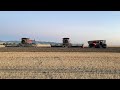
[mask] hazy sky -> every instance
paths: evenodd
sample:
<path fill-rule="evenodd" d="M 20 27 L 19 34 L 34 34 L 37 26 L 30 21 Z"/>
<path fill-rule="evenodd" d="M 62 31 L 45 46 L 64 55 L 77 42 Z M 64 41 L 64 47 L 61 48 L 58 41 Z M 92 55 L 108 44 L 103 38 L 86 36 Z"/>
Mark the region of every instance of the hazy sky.
<path fill-rule="evenodd" d="M 28 37 L 32 39 L 43 41 L 60 42 L 62 42 L 62 38 L 65 37 L 69 37 L 71 41 L 71 43 L 82 43 L 87 44 L 87 41 L 91 40 L 100 39 L 105 39 L 109 45 L 120 45 L 120 12 L 118 11 L 0 11 L 0 40 L 19 40 L 23 37 Z"/>

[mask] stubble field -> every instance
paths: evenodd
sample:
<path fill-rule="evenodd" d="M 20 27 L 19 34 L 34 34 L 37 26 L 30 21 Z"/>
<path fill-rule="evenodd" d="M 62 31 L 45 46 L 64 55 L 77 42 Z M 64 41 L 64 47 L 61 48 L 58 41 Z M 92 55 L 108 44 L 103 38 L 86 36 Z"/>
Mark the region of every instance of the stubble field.
<path fill-rule="evenodd" d="M 120 79 L 120 53 L 116 52 L 46 52 L 14 52 L 10 51 L 12 52 L 0 52 L 0 78 L 3 79 Z"/>

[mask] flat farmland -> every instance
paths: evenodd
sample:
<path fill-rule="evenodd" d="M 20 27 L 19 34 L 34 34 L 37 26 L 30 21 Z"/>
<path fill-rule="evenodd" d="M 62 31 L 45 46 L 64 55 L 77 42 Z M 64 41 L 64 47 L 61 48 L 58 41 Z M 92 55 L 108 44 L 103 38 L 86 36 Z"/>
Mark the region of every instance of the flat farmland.
<path fill-rule="evenodd" d="M 0 52 L 110 52 L 114 53 L 112 52 L 120 53 L 120 47 L 109 47 L 105 49 L 103 48 L 76 48 L 78 47 L 74 48 L 66 48 L 56 47 L 48 48 L 50 47 L 47 48 L 43 47 L 45 48 L 35 47 L 1 47 L 0 50 Z"/>
<path fill-rule="evenodd" d="M 120 79 L 120 53 L 118 52 L 97 52 L 91 52 L 87 51 L 83 52 L 79 51 L 69 51 L 63 52 L 58 50 L 57 52 L 46 50 L 42 48 L 43 51 L 39 51 L 40 49 L 38 51 L 34 51 L 35 49 L 34 50 L 30 52 L 30 48 L 26 50 L 27 52 L 24 51 L 22 52 L 25 48 L 20 51 L 15 51 L 15 50 L 10 52 L 10 50 L 6 51 L 2 51 L 3 47 L 1 50 L 0 48 L 0 78 L 3 79 Z M 5 47 L 4 50 L 6 49 Z"/>

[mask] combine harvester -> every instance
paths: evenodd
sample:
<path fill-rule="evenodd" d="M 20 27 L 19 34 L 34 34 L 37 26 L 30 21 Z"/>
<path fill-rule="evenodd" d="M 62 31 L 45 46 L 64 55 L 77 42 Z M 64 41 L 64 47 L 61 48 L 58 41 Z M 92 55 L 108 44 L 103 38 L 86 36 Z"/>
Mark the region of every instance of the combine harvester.
<path fill-rule="evenodd" d="M 74 44 L 70 43 L 70 39 L 68 38 L 63 38 L 63 43 L 55 44 L 51 44 L 51 47 L 62 47 L 66 48 L 77 47 L 84 48 L 84 44 Z"/>
<path fill-rule="evenodd" d="M 106 40 L 91 40 L 93 41 L 88 41 L 89 47 L 90 48 L 107 48 Z"/>
<path fill-rule="evenodd" d="M 21 38 L 21 42 L 17 44 L 18 43 L 5 43 L 4 46 L 7 47 L 51 47 L 51 45 L 49 44 L 42 44 L 38 43 L 34 40 L 32 40 L 29 38 Z"/>
<path fill-rule="evenodd" d="M 36 47 L 36 45 L 35 40 L 31 40 L 28 38 L 22 38 L 21 41 L 21 43 L 16 44 L 18 43 L 4 43 L 4 46 L 7 47 Z"/>
<path fill-rule="evenodd" d="M 22 38 L 21 41 L 22 42 L 18 44 L 18 47 L 36 47 L 36 43 L 35 40 L 31 40 L 28 38 Z"/>

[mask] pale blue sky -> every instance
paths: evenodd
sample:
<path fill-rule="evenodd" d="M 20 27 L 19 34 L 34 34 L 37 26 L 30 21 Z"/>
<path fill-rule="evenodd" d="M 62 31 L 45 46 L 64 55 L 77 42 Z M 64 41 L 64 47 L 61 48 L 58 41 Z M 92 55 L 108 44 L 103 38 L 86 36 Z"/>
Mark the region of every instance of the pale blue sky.
<path fill-rule="evenodd" d="M 29 37 L 29 38 L 38 40 L 42 41 L 61 42 L 63 37 L 68 37 L 71 39 L 71 43 L 85 43 L 87 46 L 87 41 L 91 40 L 100 39 L 105 39 L 109 45 L 120 45 L 120 12 L 118 11 L 0 11 L 0 40 L 19 40 L 23 37 Z"/>

